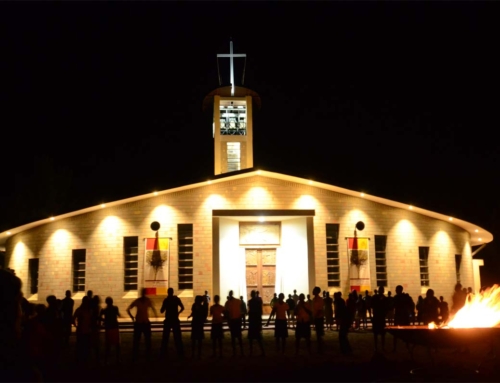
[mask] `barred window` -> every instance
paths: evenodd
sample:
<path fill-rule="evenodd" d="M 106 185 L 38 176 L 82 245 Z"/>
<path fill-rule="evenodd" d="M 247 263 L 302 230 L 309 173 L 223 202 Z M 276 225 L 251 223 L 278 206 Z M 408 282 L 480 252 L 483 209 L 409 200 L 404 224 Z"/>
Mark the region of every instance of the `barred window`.
<path fill-rule="evenodd" d="M 227 145 L 227 171 L 229 172 L 236 171 L 240 170 L 241 164 L 241 147 L 240 142 L 228 142 Z"/>
<path fill-rule="evenodd" d="M 72 251 L 73 271 L 73 292 L 85 291 L 85 285 L 86 263 L 86 249 L 78 249 Z"/>
<path fill-rule="evenodd" d="M 338 239 L 339 237 L 339 224 L 326 224 L 326 243 L 327 265 L 327 282 L 329 287 L 340 287 L 341 280 L 340 279 L 339 249 Z"/>
<path fill-rule="evenodd" d="M 193 224 L 178 224 L 178 266 L 179 290 L 186 289 L 193 289 Z"/>
<path fill-rule="evenodd" d="M 29 259 L 29 282 L 30 294 L 34 294 L 38 293 L 38 284 L 39 276 L 38 278 L 39 270 L 39 259 L 37 258 L 32 258 L 34 259 Z"/>
<path fill-rule="evenodd" d="M 420 274 L 421 286 L 430 286 L 429 277 L 428 257 L 429 251 L 429 247 L 419 247 L 419 254 L 420 270 Z"/>
<path fill-rule="evenodd" d="M 381 286 L 386 287 L 388 286 L 387 273 L 387 260 L 386 255 L 387 235 L 375 235 L 375 252 L 376 272 L 376 276 L 377 286 Z"/>
<path fill-rule="evenodd" d="M 124 237 L 123 241 L 124 251 L 124 291 L 134 291 L 138 290 L 138 242 L 139 238 L 136 236 L 131 237 Z"/>

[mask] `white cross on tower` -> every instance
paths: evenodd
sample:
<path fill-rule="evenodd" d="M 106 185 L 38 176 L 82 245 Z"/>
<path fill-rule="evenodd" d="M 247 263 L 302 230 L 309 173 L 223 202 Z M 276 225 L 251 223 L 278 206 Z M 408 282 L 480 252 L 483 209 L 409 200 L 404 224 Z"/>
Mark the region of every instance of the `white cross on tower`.
<path fill-rule="evenodd" d="M 234 69 L 233 58 L 238 57 L 246 57 L 246 54 L 234 54 L 233 51 L 233 43 L 231 39 L 230 42 L 230 53 L 228 54 L 217 54 L 217 57 L 228 57 L 230 60 L 230 74 L 231 92 L 231 96 L 234 96 L 234 86 L 235 88 L 234 81 Z"/>

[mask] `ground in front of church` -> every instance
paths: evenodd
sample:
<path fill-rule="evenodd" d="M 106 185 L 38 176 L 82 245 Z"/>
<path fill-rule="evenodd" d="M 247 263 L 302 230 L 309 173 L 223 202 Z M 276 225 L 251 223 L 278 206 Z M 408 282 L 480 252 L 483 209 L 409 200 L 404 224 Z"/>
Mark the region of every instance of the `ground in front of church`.
<path fill-rule="evenodd" d="M 192 359 L 190 333 L 184 331 L 183 338 L 186 356 L 183 360 L 177 359 L 171 335 L 168 359 L 160 359 L 159 354 L 162 332 L 152 332 L 153 355 L 146 359 L 144 341 L 141 341 L 141 355 L 138 361 L 132 363 L 131 353 L 132 347 L 132 332 L 121 332 L 122 362 L 118 366 L 112 357 L 109 365 L 104 365 L 104 333 L 101 334 L 101 364 L 97 364 L 95 358 L 91 359 L 89 366 L 83 369 L 77 369 L 74 358 L 75 336 L 71 337 L 70 346 L 63 354 L 61 366 L 57 372 L 44 377 L 44 381 L 73 382 L 152 382 L 169 381 L 173 382 L 216 381 L 220 382 L 251 381 L 346 381 L 372 382 L 477 381 L 497 381 L 500 374 L 497 360 L 491 355 L 484 358 L 488 351 L 485 345 L 470 345 L 468 353 L 445 349 L 429 352 L 425 347 L 417 346 L 414 350 L 413 361 L 404 343 L 398 342 L 398 352 L 392 352 L 393 339 L 390 334 L 386 334 L 386 352 L 374 353 L 373 335 L 370 330 L 350 332 L 348 337 L 353 350 L 353 355 L 343 356 L 340 352 L 337 331 L 326 331 L 325 340 L 325 353 L 318 354 L 314 331 L 313 331 L 311 356 L 307 354 L 304 342 L 299 356 L 295 356 L 294 331 L 290 328 L 285 355 L 277 353 L 272 329 L 268 329 L 264 331 L 265 357 L 248 356 L 248 341 L 244 330 L 243 335 L 245 357 L 233 357 L 229 333 L 225 333 L 223 358 L 210 358 L 212 352 L 210 334 L 206 331 L 201 359 Z M 478 375 L 475 371 L 477 366 L 483 360 L 483 365 Z M 259 355 L 258 346 L 254 344 L 254 354 Z"/>

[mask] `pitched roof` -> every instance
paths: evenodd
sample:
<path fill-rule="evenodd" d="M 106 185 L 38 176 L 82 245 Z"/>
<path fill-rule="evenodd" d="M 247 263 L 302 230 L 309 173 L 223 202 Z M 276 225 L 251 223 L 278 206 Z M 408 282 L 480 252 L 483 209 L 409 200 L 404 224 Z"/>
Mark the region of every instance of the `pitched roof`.
<path fill-rule="evenodd" d="M 493 239 L 493 235 L 484 229 L 472 223 L 442 214 L 406 204 L 375 196 L 327 184 L 298 177 L 262 170 L 256 170 L 252 169 L 218 176 L 214 179 L 197 183 L 141 195 L 108 203 L 106 203 L 105 208 L 142 200 L 156 196 L 163 195 L 193 189 L 211 184 L 222 183 L 228 181 L 257 176 L 267 177 L 300 184 L 309 185 L 339 193 L 356 197 L 361 197 L 368 200 L 389 206 L 404 209 L 409 209 L 416 213 L 436 219 L 448 222 L 461 228 L 470 233 L 470 245 L 475 246 L 490 243 Z M 10 236 L 41 225 L 49 223 L 53 221 L 76 216 L 102 209 L 103 205 L 98 205 L 76 211 L 48 218 L 23 225 L 4 232 L 0 234 L 0 248 L 4 247 L 7 240 Z"/>

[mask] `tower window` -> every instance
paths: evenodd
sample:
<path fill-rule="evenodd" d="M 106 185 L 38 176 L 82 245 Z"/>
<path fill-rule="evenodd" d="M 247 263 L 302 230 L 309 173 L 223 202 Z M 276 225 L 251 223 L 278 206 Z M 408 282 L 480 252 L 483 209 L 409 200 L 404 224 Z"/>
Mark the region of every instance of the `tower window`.
<path fill-rule="evenodd" d="M 84 249 L 72 250 L 73 272 L 73 292 L 85 291 L 85 285 L 86 263 L 86 250 Z"/>
<path fill-rule="evenodd" d="M 186 289 L 193 289 L 193 224 L 178 224 L 178 268 L 179 290 Z"/>
<path fill-rule="evenodd" d="M 429 247 L 419 247 L 419 254 L 420 270 L 420 274 L 421 286 L 430 286 L 429 277 L 428 257 L 429 251 Z"/>
<path fill-rule="evenodd" d="M 222 101 L 220 105 L 220 135 L 245 135 L 247 134 L 246 101 Z"/>
<path fill-rule="evenodd" d="M 227 145 L 227 171 L 229 172 L 236 171 L 240 170 L 241 166 L 241 154 L 240 143 L 238 142 L 228 142 Z"/>
<path fill-rule="evenodd" d="M 327 281 L 329 287 L 340 287 L 340 271 L 338 243 L 339 231 L 339 224 L 326 224 L 326 243 L 327 265 Z"/>
<path fill-rule="evenodd" d="M 124 237 L 124 291 L 131 291 L 138 290 L 138 237 Z"/>

